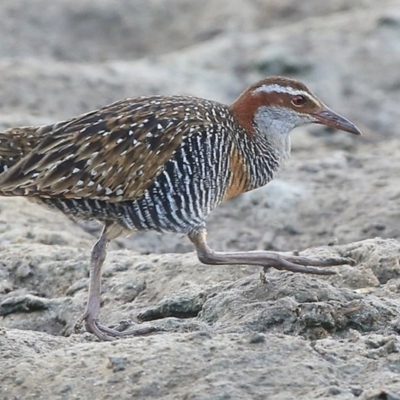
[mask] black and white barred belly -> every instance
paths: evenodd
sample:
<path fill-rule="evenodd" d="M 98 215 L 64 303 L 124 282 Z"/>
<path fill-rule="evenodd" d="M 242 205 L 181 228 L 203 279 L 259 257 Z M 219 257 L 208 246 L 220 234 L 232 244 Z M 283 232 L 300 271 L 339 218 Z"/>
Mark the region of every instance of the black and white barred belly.
<path fill-rule="evenodd" d="M 226 143 L 222 143 L 223 135 L 214 135 L 210 133 L 202 137 L 198 135 L 188 139 L 186 144 L 177 150 L 174 156 L 166 165 L 164 170 L 139 200 L 120 204 L 122 209 L 119 218 L 120 224 L 129 229 L 166 231 L 188 233 L 196 227 L 202 227 L 207 216 L 220 202 L 225 192 L 229 168 L 228 164 L 229 160 L 225 153 L 227 149 Z"/>
<path fill-rule="evenodd" d="M 120 202 L 110 202 L 91 199 L 67 199 L 41 198 L 44 203 L 76 218 L 91 219 L 116 222 L 127 230 L 153 230 L 164 232 L 188 233 L 205 225 L 206 216 L 221 202 L 224 195 L 229 177 L 229 152 L 232 144 L 227 142 L 228 135 L 210 131 L 187 137 L 170 160 L 166 163 L 164 171 L 153 182 L 140 199 Z"/>

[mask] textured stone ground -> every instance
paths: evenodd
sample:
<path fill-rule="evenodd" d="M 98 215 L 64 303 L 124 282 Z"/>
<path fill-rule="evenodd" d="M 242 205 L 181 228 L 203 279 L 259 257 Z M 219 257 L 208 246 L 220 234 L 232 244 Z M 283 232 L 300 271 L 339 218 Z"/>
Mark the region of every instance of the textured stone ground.
<path fill-rule="evenodd" d="M 331 107 L 353 120 L 365 133 L 361 138 L 316 127 L 294 131 L 292 157 L 278 178 L 268 186 L 227 202 L 212 214 L 208 225 L 210 245 L 219 249 L 304 251 L 308 256 L 350 256 L 356 263 L 335 268 L 337 274 L 326 278 L 270 271 L 262 281 L 258 267 L 212 267 L 199 264 L 186 237 L 148 233 L 120 239 L 113 242 L 104 270 L 101 320 L 110 325 L 126 320 L 158 326 L 161 332 L 151 336 L 101 343 L 88 334 L 73 329 L 84 308 L 87 293 L 89 252 L 101 228 L 95 222 L 75 224 L 65 217 L 21 199 L 0 198 L 0 336 L 0 399 L 241 399 L 400 399 L 400 263 L 399 158 L 400 103 L 400 7 L 397 0 L 311 2 L 238 0 L 192 2 L 187 0 L 86 0 L 82 1 L 8 0 L 0 3 L 0 127 L 54 122 L 128 96 L 155 93 L 196 95 L 229 102 L 251 82 L 271 74 L 291 75 L 303 80 Z"/>

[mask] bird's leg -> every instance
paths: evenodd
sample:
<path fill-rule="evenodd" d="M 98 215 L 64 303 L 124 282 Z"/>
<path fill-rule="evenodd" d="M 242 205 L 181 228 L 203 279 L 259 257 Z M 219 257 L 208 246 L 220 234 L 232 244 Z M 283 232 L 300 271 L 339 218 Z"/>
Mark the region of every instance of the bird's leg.
<path fill-rule="evenodd" d="M 98 326 L 96 318 L 98 317 L 100 311 L 101 297 L 101 271 L 107 252 L 108 239 L 103 229 L 102 235 L 94 245 L 91 252 L 90 267 L 90 271 L 89 292 L 86 309 L 82 317 L 80 318 L 79 323 L 84 322 L 87 331 L 96 335 L 100 339 L 105 340 L 109 339 Z"/>
<path fill-rule="evenodd" d="M 207 245 L 206 238 L 206 231 L 204 230 L 189 234 L 189 238 L 195 246 L 199 260 L 204 263 L 214 265 L 241 264 L 256 265 L 264 267 L 264 269 L 271 267 L 281 270 L 304 273 L 323 275 L 331 275 L 336 273 L 333 271 L 320 269 L 314 267 L 325 267 L 352 263 L 352 259 L 342 257 L 325 259 L 309 258 L 300 256 L 288 255 L 281 255 L 277 253 L 264 251 L 232 252 L 216 252 Z"/>
<path fill-rule="evenodd" d="M 86 330 L 96 336 L 101 340 L 111 340 L 118 337 L 144 335 L 155 331 L 155 327 L 149 327 L 133 330 L 129 330 L 121 332 L 114 329 L 112 329 L 100 324 L 97 320 L 100 311 L 101 299 L 101 271 L 107 252 L 107 247 L 109 240 L 107 236 L 107 225 L 106 225 L 99 240 L 94 245 L 91 253 L 90 268 L 89 294 L 86 309 L 82 317 L 79 319 L 78 324 L 84 322 Z"/>

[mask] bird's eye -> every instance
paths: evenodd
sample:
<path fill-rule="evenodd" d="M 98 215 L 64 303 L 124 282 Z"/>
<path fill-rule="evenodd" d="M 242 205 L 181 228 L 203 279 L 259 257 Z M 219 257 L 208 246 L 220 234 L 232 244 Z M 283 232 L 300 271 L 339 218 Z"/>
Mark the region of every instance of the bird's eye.
<path fill-rule="evenodd" d="M 291 102 L 294 106 L 298 107 L 303 105 L 305 104 L 307 100 L 305 96 L 301 95 L 296 95 L 292 97 Z"/>

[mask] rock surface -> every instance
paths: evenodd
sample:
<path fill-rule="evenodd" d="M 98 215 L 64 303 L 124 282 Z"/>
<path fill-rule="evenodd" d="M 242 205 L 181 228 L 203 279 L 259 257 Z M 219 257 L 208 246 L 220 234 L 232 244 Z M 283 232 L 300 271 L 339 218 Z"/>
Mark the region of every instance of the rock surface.
<path fill-rule="evenodd" d="M 95 222 L 74 223 L 65 217 L 18 198 L 0 198 L 0 370 L 0 399 L 213 399 L 400 399 L 400 213 L 399 209 L 400 95 L 400 9 L 397 0 L 311 1 L 233 0 L 193 2 L 186 0 L 87 0 L 81 1 L 7 0 L 0 2 L 0 130 L 12 126 L 54 122 L 128 96 L 153 93 L 194 95 L 229 102 L 250 83 L 270 74 L 291 75 L 304 81 L 330 106 L 355 122 L 365 133 L 361 138 L 316 127 L 292 133 L 292 158 L 277 179 L 268 186 L 229 201 L 213 213 L 208 224 L 210 246 L 223 250 L 251 250 L 298 251 L 314 257 L 351 257 L 355 264 L 336 267 L 337 275 L 320 277 L 270 271 L 262 277 L 258 268 L 244 266 L 212 267 L 200 264 L 186 238 L 148 233 L 115 240 L 104 266 L 101 320 L 115 326 L 123 320 L 159 327 L 159 334 L 101 343 L 73 326 L 84 309 L 87 292 L 89 251 L 101 229 Z"/>

